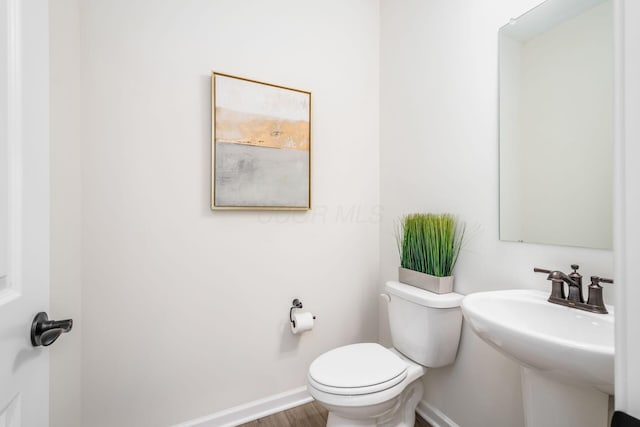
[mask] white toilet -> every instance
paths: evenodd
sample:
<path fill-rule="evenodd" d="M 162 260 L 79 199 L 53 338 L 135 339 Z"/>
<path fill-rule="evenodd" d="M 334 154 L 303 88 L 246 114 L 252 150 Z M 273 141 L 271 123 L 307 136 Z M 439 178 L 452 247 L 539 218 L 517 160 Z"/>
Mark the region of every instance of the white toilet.
<path fill-rule="evenodd" d="M 311 395 L 329 411 L 327 426 L 372 426 L 414 427 L 415 409 L 424 394 L 421 379 L 428 367 L 436 368 L 454 363 L 458 347 L 461 329 L 462 315 L 460 306 L 463 296 L 455 293 L 437 294 L 398 282 L 387 282 L 385 286 L 390 326 L 393 348 L 387 349 L 377 343 L 364 343 L 348 345 L 331 350 L 321 355 L 313 361 L 309 368 L 307 386 Z"/>

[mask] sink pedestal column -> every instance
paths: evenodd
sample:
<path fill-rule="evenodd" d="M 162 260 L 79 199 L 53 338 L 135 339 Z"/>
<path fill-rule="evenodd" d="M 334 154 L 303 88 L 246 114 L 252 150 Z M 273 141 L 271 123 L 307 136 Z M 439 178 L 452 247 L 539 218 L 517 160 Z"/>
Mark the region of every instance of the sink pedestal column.
<path fill-rule="evenodd" d="M 608 423 L 608 406 L 609 396 L 593 387 L 572 385 L 556 381 L 540 374 L 534 370 L 522 367 L 521 371 L 522 383 L 522 393 L 526 427 L 606 427 Z"/>

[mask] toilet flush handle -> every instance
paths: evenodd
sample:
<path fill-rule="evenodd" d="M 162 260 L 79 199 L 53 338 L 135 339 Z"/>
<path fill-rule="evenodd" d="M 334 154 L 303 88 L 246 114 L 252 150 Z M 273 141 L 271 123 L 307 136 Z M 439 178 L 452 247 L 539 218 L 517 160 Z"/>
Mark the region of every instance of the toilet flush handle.
<path fill-rule="evenodd" d="M 391 299 L 390 295 L 385 293 L 381 293 L 380 296 L 382 298 L 388 303 L 392 300 Z"/>

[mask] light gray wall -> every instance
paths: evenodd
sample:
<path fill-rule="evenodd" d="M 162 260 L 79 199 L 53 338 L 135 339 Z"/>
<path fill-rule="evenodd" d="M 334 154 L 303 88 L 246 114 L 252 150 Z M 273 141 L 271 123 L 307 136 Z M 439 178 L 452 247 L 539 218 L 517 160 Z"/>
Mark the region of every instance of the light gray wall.
<path fill-rule="evenodd" d="M 498 241 L 497 32 L 499 27 L 537 4 L 536 0 L 494 0 L 483 2 L 432 0 L 382 0 L 381 5 L 381 72 L 380 76 L 381 132 L 381 203 L 385 207 L 380 229 L 381 281 L 397 278 L 398 256 L 393 234 L 393 222 L 403 214 L 416 211 L 453 212 L 468 223 L 468 239 L 455 272 L 455 290 L 463 294 L 496 289 L 523 288 L 549 289 L 545 278 L 532 272 L 534 265 L 566 270 L 571 262 L 581 264 L 583 276 L 613 274 L 612 252 Z M 519 367 L 481 341 L 464 325 L 457 362 L 453 366 L 428 371 L 424 379 L 425 400 L 463 427 L 515 427 L 523 425 Z M 382 341 L 388 343 L 387 317 L 381 309 L 380 328 Z M 612 304 L 614 293 L 606 289 L 605 299 Z"/>
<path fill-rule="evenodd" d="M 51 109 L 60 125 L 53 144 L 54 194 L 68 194 L 53 205 L 56 227 L 52 251 L 72 250 L 55 258 L 53 288 L 58 299 L 53 311 L 62 316 L 80 309 L 81 349 L 71 339 L 62 341 L 74 355 L 53 359 L 52 392 L 83 391 L 74 406 L 52 409 L 52 427 L 75 426 L 63 412 L 80 413 L 83 427 L 170 425 L 305 385 L 308 364 L 318 355 L 338 345 L 377 339 L 376 285 L 379 274 L 379 132 L 379 9 L 377 1 L 359 0 L 344 2 L 165 0 L 86 0 L 71 11 L 54 1 L 52 57 L 71 47 L 61 44 L 77 29 L 65 27 L 79 14 L 79 65 L 61 58 L 57 70 L 70 73 L 53 94 Z M 312 210 L 308 212 L 212 212 L 210 208 L 211 70 L 312 91 Z M 295 337 L 289 331 L 288 308 L 296 296 L 318 317 L 314 331 Z M 62 114 L 71 101 L 66 96 L 80 96 L 78 111 Z M 75 134 L 69 118 L 80 124 L 79 139 L 65 142 L 64 137 Z M 73 384 L 65 383 L 65 374 L 71 375 Z M 62 298 L 71 293 L 66 309 Z"/>

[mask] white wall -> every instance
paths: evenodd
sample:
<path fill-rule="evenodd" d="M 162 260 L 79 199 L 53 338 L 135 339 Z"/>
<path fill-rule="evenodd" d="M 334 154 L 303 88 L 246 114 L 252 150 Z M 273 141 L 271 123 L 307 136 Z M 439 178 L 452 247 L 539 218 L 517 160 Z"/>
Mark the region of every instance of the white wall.
<path fill-rule="evenodd" d="M 9 43 L 3 43 L 0 47 L 0 58 L 4 59 L 0 66 L 0 110 L 0 219 L 0 292 L 7 287 L 7 279 L 9 260 L 9 246 L 8 242 L 9 234 L 9 200 L 8 149 L 7 138 L 8 132 L 8 86 L 6 83 L 9 79 L 8 75 L 9 73 L 8 67 L 4 61 L 7 56 Z M 0 10 L 2 22 L 8 22 L 4 8 Z"/>
<path fill-rule="evenodd" d="M 568 270 L 569 264 L 577 261 L 584 276 L 595 275 L 613 275 L 612 252 L 573 248 L 504 242 L 498 241 L 497 32 L 499 27 L 537 4 L 537 0 L 493 0 L 486 2 L 450 1 L 388 0 L 381 2 L 381 97 L 381 200 L 384 210 L 380 231 L 381 271 L 382 280 L 395 278 L 398 258 L 393 232 L 393 221 L 401 215 L 413 211 L 444 211 L 459 214 L 469 225 L 469 241 L 461 255 L 455 273 L 455 290 L 464 294 L 492 289 L 526 288 L 549 289 L 545 276 L 532 273 L 533 266 Z M 523 425 L 519 367 L 479 340 L 465 325 L 456 364 L 446 368 L 429 370 L 425 378 L 425 400 L 443 412 L 462 427 L 502 426 L 514 427 Z M 387 340 L 386 317 L 380 316 L 381 339 Z M 613 304 L 613 290 L 605 289 L 605 300 Z"/>
<path fill-rule="evenodd" d="M 638 141 L 640 137 L 640 122 L 636 119 L 640 113 L 640 30 L 637 24 L 640 19 L 640 2 L 629 0 L 617 0 L 615 4 L 616 34 L 616 120 L 615 124 L 616 136 L 615 164 L 616 200 L 616 216 L 615 239 L 616 261 L 615 271 L 618 279 L 616 331 L 615 402 L 616 408 L 640 419 L 640 366 L 637 362 L 640 358 L 640 313 L 637 309 L 637 303 L 640 299 L 640 288 L 636 282 L 640 272 L 638 258 L 640 254 L 640 197 L 640 172 L 637 166 L 640 156 Z"/>
<path fill-rule="evenodd" d="M 302 385 L 309 361 L 333 346 L 376 337 L 375 284 L 395 278 L 398 261 L 392 221 L 410 211 L 447 211 L 460 214 L 470 227 L 470 238 L 456 270 L 456 290 L 461 293 L 518 287 L 548 289 L 545 279 L 531 272 L 533 265 L 564 269 L 572 262 L 582 263 L 584 275 L 612 275 L 612 252 L 498 242 L 497 67 L 497 28 L 537 4 L 537 0 L 493 0 L 485 2 L 397 0 L 361 1 L 312 3 L 283 0 L 264 2 L 139 0 L 131 1 L 66 0 L 64 5 L 52 1 L 52 47 L 52 75 L 61 78 L 52 88 L 52 253 L 67 249 L 74 255 L 52 256 L 52 312 L 81 318 L 82 342 L 66 337 L 53 351 L 63 352 L 80 345 L 81 366 L 53 357 L 52 391 L 61 395 L 68 391 L 79 399 L 53 400 L 51 404 L 69 404 L 66 415 L 52 407 L 52 427 L 169 425 Z M 307 213 L 212 212 L 208 209 L 210 138 L 209 73 L 212 69 L 313 91 L 313 210 Z M 495 352 L 464 327 L 458 360 L 453 366 L 427 372 L 425 399 L 463 427 L 523 425 L 518 366 Z M 294 338 L 286 330 L 287 305 L 297 296 L 319 316 L 314 332 Z M 64 40 L 74 44 L 78 56 L 55 62 Z M 389 342 L 385 316 L 380 317 L 381 340 Z M 68 119 L 74 115 L 82 125 L 77 131 Z M 384 207 L 381 224 L 377 225 L 380 201 Z M 607 288 L 604 298 L 612 303 L 613 293 Z M 62 108 L 79 109 L 63 115 Z"/>
<path fill-rule="evenodd" d="M 58 232 L 68 229 L 73 238 L 81 234 L 82 294 L 82 426 L 153 426 L 177 423 L 304 385 L 308 364 L 319 354 L 338 345 L 377 338 L 376 287 L 379 274 L 379 133 L 379 5 L 368 0 L 315 2 L 287 0 L 263 1 L 86 0 L 80 5 L 80 113 L 82 149 L 81 224 L 59 224 Z M 213 70 L 312 91 L 312 210 L 308 212 L 212 212 L 210 208 L 210 74 Z M 302 337 L 289 334 L 288 307 L 295 296 L 319 317 L 315 329 Z M 54 93 L 53 111 L 68 104 L 62 93 Z M 65 386 L 59 379 L 54 392 L 61 393 Z M 60 156 L 68 147 L 53 144 Z M 76 205 L 61 214 L 77 215 Z M 75 191 L 79 184 L 59 182 Z M 68 426 L 59 419 L 53 426 Z M 58 169 L 67 164 L 59 158 Z"/>

